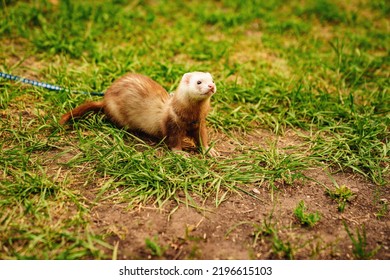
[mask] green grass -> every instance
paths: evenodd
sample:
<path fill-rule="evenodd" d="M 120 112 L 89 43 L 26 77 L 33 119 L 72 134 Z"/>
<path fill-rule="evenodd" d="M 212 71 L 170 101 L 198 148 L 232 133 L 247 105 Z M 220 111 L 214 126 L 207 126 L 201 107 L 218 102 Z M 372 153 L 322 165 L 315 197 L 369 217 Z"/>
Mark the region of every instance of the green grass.
<path fill-rule="evenodd" d="M 146 248 L 148 249 L 153 256 L 161 257 L 166 249 L 159 245 L 158 241 L 158 237 L 156 236 L 152 239 L 146 238 L 145 241 Z"/>
<path fill-rule="evenodd" d="M 330 0 L 312 1 L 125 1 L 53 1 L 7 1 L 0 2 L 2 23 L 0 27 L 0 71 L 36 79 L 75 90 L 104 91 L 117 78 L 127 72 L 138 72 L 151 76 L 170 91 L 175 89 L 183 72 L 198 70 L 212 72 L 219 90 L 212 100 L 213 110 L 208 117 L 209 127 L 217 132 L 237 138 L 260 128 L 282 138 L 288 130 L 297 131 L 303 144 L 284 149 L 277 146 L 278 140 L 268 140 L 266 148 L 255 143 L 241 145 L 235 152 L 219 159 L 210 159 L 196 153 L 188 158 L 169 152 L 162 143 L 151 145 L 109 124 L 100 116 L 93 116 L 75 123 L 71 130 L 60 127 L 57 122 L 61 115 L 91 97 L 86 96 L 52 92 L 4 80 L 0 80 L 0 235 L 1 259 L 29 258 L 50 259 L 111 258 L 103 250 L 115 248 L 91 230 L 90 202 L 80 189 L 91 186 L 98 191 L 93 203 L 110 199 L 134 207 L 141 203 L 153 203 L 161 207 L 169 200 L 199 208 L 198 199 L 214 198 L 216 207 L 223 202 L 228 192 L 235 191 L 250 194 L 248 187 L 269 187 L 273 191 L 305 180 L 304 171 L 314 166 L 329 166 L 335 171 L 358 173 L 377 186 L 385 186 L 389 179 L 389 131 L 390 123 L 388 5 L 385 1 L 352 1 L 348 4 Z M 275 235 L 275 251 L 288 251 Z M 75 214 L 57 220 L 62 211 Z M 344 203 L 349 199 L 338 196 Z M 285 256 L 293 257 L 292 251 Z"/>
<path fill-rule="evenodd" d="M 379 205 L 379 209 L 375 215 L 377 219 L 381 219 L 387 216 L 389 210 L 388 209 L 388 202 L 384 200 L 380 201 Z"/>
<path fill-rule="evenodd" d="M 310 227 L 312 227 L 320 221 L 321 217 L 318 211 L 314 213 L 309 213 L 307 212 L 307 208 L 303 200 L 301 200 L 298 204 L 296 208 L 294 210 L 294 214 L 299 221 L 302 225 L 306 225 Z"/>
<path fill-rule="evenodd" d="M 369 250 L 367 240 L 365 228 L 364 223 L 361 228 L 362 229 L 356 228 L 356 236 L 352 233 L 346 224 L 345 222 L 344 224 L 345 229 L 347 232 L 348 236 L 350 239 L 352 243 L 352 252 L 355 258 L 355 259 L 364 260 L 373 258 L 377 253 L 380 248 L 379 246 L 372 250 Z"/>
<path fill-rule="evenodd" d="M 334 190 L 326 189 L 326 193 L 327 195 L 338 203 L 338 211 L 343 212 L 346 206 L 347 202 L 350 202 L 353 198 L 354 200 L 355 195 L 351 190 L 350 188 L 344 185 L 340 185 L 342 186 L 336 186 Z"/>

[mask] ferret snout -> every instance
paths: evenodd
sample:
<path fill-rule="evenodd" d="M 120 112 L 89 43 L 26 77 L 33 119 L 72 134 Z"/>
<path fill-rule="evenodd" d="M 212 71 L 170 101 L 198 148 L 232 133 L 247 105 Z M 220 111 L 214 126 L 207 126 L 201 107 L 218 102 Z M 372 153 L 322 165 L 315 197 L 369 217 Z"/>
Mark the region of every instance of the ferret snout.
<path fill-rule="evenodd" d="M 214 93 L 215 91 L 215 85 L 213 84 L 209 84 L 208 87 L 210 90 L 210 91 Z"/>

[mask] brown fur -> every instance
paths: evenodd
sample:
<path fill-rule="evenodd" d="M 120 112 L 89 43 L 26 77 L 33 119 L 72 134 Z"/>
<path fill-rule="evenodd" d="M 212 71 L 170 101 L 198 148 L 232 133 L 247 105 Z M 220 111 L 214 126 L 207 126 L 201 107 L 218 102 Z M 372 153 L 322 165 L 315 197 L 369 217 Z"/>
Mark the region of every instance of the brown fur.
<path fill-rule="evenodd" d="M 61 117 L 60 124 L 64 124 L 73 118 L 79 118 L 91 111 L 96 112 L 102 111 L 110 120 L 120 127 L 124 127 L 130 130 L 137 130 L 161 139 L 164 138 L 169 148 L 175 151 L 182 151 L 182 139 L 187 136 L 194 139 L 197 145 L 208 149 L 208 141 L 206 125 L 206 117 L 210 108 L 210 97 L 215 91 L 215 84 L 210 85 L 211 91 L 194 98 L 189 95 L 186 91 L 190 85 L 190 75 L 185 74 L 180 84 L 178 89 L 172 97 L 157 83 L 148 77 L 138 74 L 127 74 L 113 83 L 105 94 L 103 101 L 98 101 L 86 102 Z M 217 155 L 216 150 L 210 150 L 211 155 Z M 197 91 L 197 87 L 195 87 L 190 91 Z"/>
<path fill-rule="evenodd" d="M 195 103 L 190 103 L 184 104 L 176 99 L 173 99 L 171 103 L 173 111 L 178 118 L 175 122 L 169 115 L 166 122 L 168 125 L 163 133 L 167 136 L 167 140 L 168 146 L 172 149 L 177 150 L 181 150 L 182 146 L 182 139 L 186 136 L 194 139 L 197 146 L 208 147 L 207 131 L 206 126 L 206 117 L 210 107 L 209 99 L 200 101 Z M 177 134 L 180 137 L 176 137 Z"/>

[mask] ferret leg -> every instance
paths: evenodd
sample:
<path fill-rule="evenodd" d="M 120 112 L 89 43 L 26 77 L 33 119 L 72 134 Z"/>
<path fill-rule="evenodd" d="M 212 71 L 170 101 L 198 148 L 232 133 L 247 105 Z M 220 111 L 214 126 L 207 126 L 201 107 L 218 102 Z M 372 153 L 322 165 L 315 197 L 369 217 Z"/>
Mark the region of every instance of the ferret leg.
<path fill-rule="evenodd" d="M 210 148 L 208 144 L 208 138 L 207 129 L 205 123 L 206 122 L 201 122 L 199 128 L 200 129 L 195 130 L 193 136 L 197 146 L 205 150 L 206 151 L 208 151 L 208 155 L 212 156 L 213 157 L 219 156 L 219 154 L 214 148 Z"/>
<path fill-rule="evenodd" d="M 165 124 L 164 132 L 165 136 L 166 136 L 165 141 L 168 147 L 173 151 L 182 151 L 182 142 L 183 134 L 178 125 L 173 121 L 169 118 L 168 119 Z"/>
<path fill-rule="evenodd" d="M 204 122 L 201 122 L 200 125 L 197 135 L 198 139 L 198 145 L 206 149 L 208 148 L 208 138 L 206 126 Z"/>

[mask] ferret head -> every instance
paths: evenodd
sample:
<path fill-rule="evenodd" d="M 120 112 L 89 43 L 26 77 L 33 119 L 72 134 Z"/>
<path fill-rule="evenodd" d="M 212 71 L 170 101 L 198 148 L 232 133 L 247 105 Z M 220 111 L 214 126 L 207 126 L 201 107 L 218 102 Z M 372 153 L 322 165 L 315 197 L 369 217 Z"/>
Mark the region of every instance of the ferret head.
<path fill-rule="evenodd" d="M 178 90 L 179 94 L 186 94 L 190 99 L 197 100 L 202 100 L 208 98 L 216 92 L 216 86 L 210 73 L 198 72 L 192 72 L 184 74 L 181 80 Z"/>

